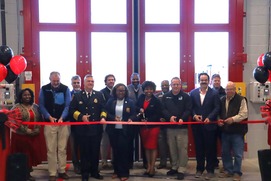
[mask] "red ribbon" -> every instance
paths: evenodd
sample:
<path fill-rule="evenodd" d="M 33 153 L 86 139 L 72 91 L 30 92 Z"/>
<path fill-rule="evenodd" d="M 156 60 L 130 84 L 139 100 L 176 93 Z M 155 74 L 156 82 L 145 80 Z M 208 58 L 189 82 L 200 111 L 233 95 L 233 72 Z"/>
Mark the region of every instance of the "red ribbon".
<path fill-rule="evenodd" d="M 105 122 L 96 121 L 92 122 L 64 122 L 60 123 L 42 122 L 22 122 L 22 124 L 29 125 L 51 125 L 55 126 L 68 125 L 83 125 L 102 124 L 115 124 L 132 125 L 185 125 L 204 124 L 217 124 L 218 122 L 216 121 L 207 123 L 201 122 L 184 122 L 180 123 L 176 122 L 134 122 L 118 121 L 107 121 Z M 243 121 L 239 123 L 241 124 L 254 124 L 265 123 L 268 121 L 264 120 L 253 120 L 249 121 Z"/>

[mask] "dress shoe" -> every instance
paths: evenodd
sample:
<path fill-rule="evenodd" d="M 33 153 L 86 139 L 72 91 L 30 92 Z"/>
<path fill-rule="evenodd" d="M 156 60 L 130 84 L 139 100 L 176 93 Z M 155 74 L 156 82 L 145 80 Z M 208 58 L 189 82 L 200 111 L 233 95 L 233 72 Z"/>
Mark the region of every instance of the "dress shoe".
<path fill-rule="evenodd" d="M 56 176 L 50 176 L 49 179 L 49 181 L 56 181 L 56 179 L 57 181 Z"/>
<path fill-rule="evenodd" d="M 177 179 L 179 180 L 183 180 L 184 178 L 184 173 L 179 172 L 177 175 Z"/>
<path fill-rule="evenodd" d="M 69 177 L 65 172 L 64 173 L 60 173 L 59 172 L 58 177 L 64 179 L 69 179 Z"/>
<path fill-rule="evenodd" d="M 103 176 L 102 176 L 99 174 L 94 174 L 96 175 L 91 175 L 91 177 L 92 177 L 99 180 L 103 180 Z"/>
<path fill-rule="evenodd" d="M 178 171 L 176 170 L 170 169 L 167 173 L 167 175 L 174 175 L 178 173 Z"/>

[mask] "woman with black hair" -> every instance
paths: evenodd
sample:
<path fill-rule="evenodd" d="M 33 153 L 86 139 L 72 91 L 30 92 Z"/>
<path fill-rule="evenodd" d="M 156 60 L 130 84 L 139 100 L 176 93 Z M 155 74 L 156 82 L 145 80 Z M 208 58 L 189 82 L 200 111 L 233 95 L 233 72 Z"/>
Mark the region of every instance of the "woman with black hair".
<path fill-rule="evenodd" d="M 28 158 L 29 175 L 28 180 L 32 181 L 36 180 L 29 174 L 32 170 L 32 166 L 35 166 L 41 163 L 42 159 L 40 155 L 42 151 L 41 152 L 40 129 L 40 125 L 25 125 L 21 124 L 19 128 L 16 131 L 12 132 L 11 139 L 11 153 L 25 153 Z M 42 118 L 39 109 L 38 105 L 34 103 L 34 94 L 32 90 L 27 88 L 20 91 L 17 97 L 15 106 L 11 109 L 18 111 L 21 121 L 29 122 L 33 122 L 42 121 Z"/>
<path fill-rule="evenodd" d="M 129 146 L 133 139 L 133 126 L 125 124 L 117 124 L 121 122 L 131 122 L 136 120 L 135 105 L 132 99 L 128 98 L 128 91 L 127 87 L 123 84 L 117 84 L 112 91 L 112 95 L 113 97 L 109 99 L 106 105 L 107 117 L 107 121 L 115 121 L 116 124 L 108 124 L 106 128 L 106 132 L 108 133 L 109 137 L 110 143 L 112 147 L 114 162 L 113 166 L 114 170 L 112 177 L 113 179 L 119 177 L 121 181 L 126 181 L 129 177 L 129 155 L 131 150 Z"/>
<path fill-rule="evenodd" d="M 141 94 L 138 99 L 136 105 L 138 110 L 138 114 L 137 114 L 139 118 L 142 122 L 159 122 L 161 117 L 162 117 L 162 107 L 161 102 L 154 94 L 156 87 L 155 83 L 151 81 L 147 81 L 143 82 L 142 87 L 144 94 Z M 160 130 L 160 125 L 149 125 L 145 126 L 141 126 L 140 128 L 140 132 L 141 140 L 142 140 L 145 151 L 147 162 L 147 169 L 144 175 L 148 175 L 149 177 L 153 177 L 155 173 L 155 163 L 157 155 L 158 139 L 159 134 Z"/>

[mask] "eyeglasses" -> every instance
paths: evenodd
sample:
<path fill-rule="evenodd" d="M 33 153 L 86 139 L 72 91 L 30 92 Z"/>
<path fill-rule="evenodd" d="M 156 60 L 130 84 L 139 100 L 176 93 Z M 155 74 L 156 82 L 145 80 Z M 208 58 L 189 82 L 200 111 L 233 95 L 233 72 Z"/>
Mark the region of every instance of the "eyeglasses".
<path fill-rule="evenodd" d="M 73 82 L 73 84 L 80 84 L 80 82 Z"/>

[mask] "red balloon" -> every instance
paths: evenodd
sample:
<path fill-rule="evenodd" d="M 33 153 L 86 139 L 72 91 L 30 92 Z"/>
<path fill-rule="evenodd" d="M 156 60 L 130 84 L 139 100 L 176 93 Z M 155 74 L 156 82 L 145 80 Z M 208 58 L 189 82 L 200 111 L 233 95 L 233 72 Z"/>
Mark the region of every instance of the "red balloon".
<path fill-rule="evenodd" d="M 258 57 L 257 62 L 257 66 L 264 66 L 263 59 L 265 54 L 262 54 Z"/>
<path fill-rule="evenodd" d="M 13 57 L 12 57 L 10 61 L 10 65 L 9 63 L 11 69 L 14 73 L 15 74 L 17 75 L 21 73 L 26 69 L 27 65 L 26 59 L 23 56 L 17 55 Z"/>
<path fill-rule="evenodd" d="M 7 74 L 7 68 L 2 64 L 0 64 L 0 82 L 6 78 Z"/>

